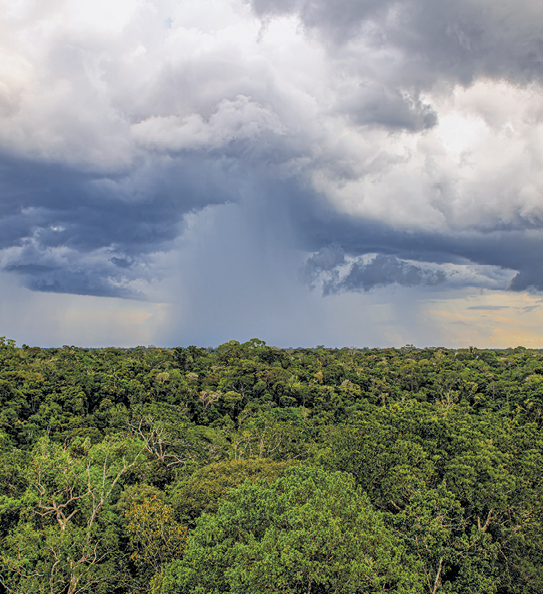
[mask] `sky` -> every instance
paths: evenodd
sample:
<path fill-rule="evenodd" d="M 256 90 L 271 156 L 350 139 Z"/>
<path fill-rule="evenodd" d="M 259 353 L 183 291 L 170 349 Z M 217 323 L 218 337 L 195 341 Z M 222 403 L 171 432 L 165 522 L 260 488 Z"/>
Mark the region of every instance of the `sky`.
<path fill-rule="evenodd" d="M 402 345 L 495 348 L 543 346 L 543 4 L 538 0 L 86 0 L 0 0 L 0 334 L 33 346 L 212 345 L 255 337 L 277 346 L 381 347 Z"/>

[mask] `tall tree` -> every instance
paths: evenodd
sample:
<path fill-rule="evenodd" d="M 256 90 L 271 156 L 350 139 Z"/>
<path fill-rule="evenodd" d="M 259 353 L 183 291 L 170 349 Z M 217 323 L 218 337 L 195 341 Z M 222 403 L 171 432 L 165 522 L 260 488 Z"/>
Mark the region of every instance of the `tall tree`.
<path fill-rule="evenodd" d="M 112 582 L 117 580 L 116 572 L 118 545 L 118 537 L 113 520 L 111 503 L 114 491 L 124 475 L 142 459 L 143 447 L 137 440 L 120 437 L 112 437 L 99 444 L 91 445 L 89 440 L 67 448 L 44 438 L 38 442 L 26 471 L 27 488 L 21 503 L 24 510 L 17 525 L 5 539 L 1 559 L 0 581 L 8 592 L 16 594 L 78 594 L 92 590 L 96 593 L 111 591 Z"/>
<path fill-rule="evenodd" d="M 402 592 L 420 592 L 422 587 L 416 558 L 406 555 L 400 539 L 384 525 L 382 515 L 374 510 L 365 494 L 357 489 L 351 476 L 340 472 L 329 473 L 313 467 L 295 466 L 286 470 L 285 475 L 270 485 L 267 481 L 247 482 L 231 491 L 221 503 L 217 514 L 201 516 L 191 536 L 185 557 L 167 566 L 163 574 L 161 594 L 202 593 L 258 594 L 277 592 L 288 594 L 377 592 L 395 589 Z"/>

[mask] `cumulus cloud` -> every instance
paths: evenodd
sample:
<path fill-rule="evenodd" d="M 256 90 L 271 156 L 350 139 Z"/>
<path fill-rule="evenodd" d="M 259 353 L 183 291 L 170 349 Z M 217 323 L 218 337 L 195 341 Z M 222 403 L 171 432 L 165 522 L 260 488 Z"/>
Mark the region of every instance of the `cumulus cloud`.
<path fill-rule="evenodd" d="M 165 151 L 209 150 L 217 149 L 237 140 L 254 140 L 266 133 L 279 134 L 285 132 L 276 114 L 257 103 L 251 101 L 250 97 L 239 95 L 234 101 L 222 100 L 206 122 L 200 114 L 191 114 L 182 118 L 175 116 L 158 117 L 154 116 L 131 126 L 132 134 L 138 143 Z"/>

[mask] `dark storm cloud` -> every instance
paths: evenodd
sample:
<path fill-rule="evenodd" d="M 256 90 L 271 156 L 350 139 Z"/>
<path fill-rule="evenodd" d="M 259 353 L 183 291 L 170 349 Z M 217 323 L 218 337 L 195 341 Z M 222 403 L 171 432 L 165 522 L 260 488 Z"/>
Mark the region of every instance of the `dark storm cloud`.
<path fill-rule="evenodd" d="M 63 245 L 89 250 L 114 244 L 121 246 L 129 253 L 151 252 L 178 236 L 175 226 L 187 211 L 212 203 L 220 203 L 237 198 L 235 187 L 228 179 L 227 165 L 219 160 L 198 155 L 188 155 L 178 159 L 143 159 L 132 168 L 111 176 L 83 171 L 61 164 L 47 164 L 37 161 L 0 156 L 0 187 L 2 194 L 0 208 L 3 248 L 13 244 L 13 239 L 29 237 L 33 229 L 40 232 L 40 241 L 45 248 Z M 54 232 L 55 227 L 64 229 Z"/>
<path fill-rule="evenodd" d="M 341 275 L 338 269 L 346 264 L 344 255 L 340 247 L 336 244 L 322 250 L 308 259 L 301 269 L 301 278 L 310 284 L 323 279 L 323 296 L 352 291 L 368 291 L 374 288 L 396 284 L 407 287 L 427 286 L 440 284 L 446 280 L 445 272 L 431 270 L 400 260 L 394 256 L 383 255 L 379 254 L 367 263 L 361 258 L 349 263 L 347 271 Z"/>
<path fill-rule="evenodd" d="M 337 243 L 332 245 L 323 247 L 320 251 L 312 255 L 300 269 L 300 274 L 303 281 L 309 284 L 323 273 L 331 272 L 335 272 L 337 268 L 346 264 L 345 255 L 343 250 Z"/>
<path fill-rule="evenodd" d="M 499 270 L 517 272 L 508 286 L 495 286 L 516 291 L 530 289 L 543 290 L 543 230 L 529 231 L 520 229 L 479 232 L 471 230 L 455 234 L 433 233 L 423 231 L 403 230 L 381 223 L 367 222 L 349 217 L 342 217 L 324 209 L 317 216 L 311 219 L 306 212 L 299 212 L 296 216 L 312 222 L 305 225 L 300 234 L 304 236 L 305 248 L 315 252 L 302 267 L 300 274 L 302 280 L 311 286 L 322 280 L 324 293 L 366 289 L 396 283 L 406 286 L 427 285 L 437 285 L 456 278 L 454 272 L 425 267 L 428 263 L 441 267 L 450 264 L 457 266 L 490 266 Z M 468 286 L 477 286 L 478 280 L 457 278 L 457 284 Z M 377 258 L 367 265 L 360 256 L 378 253 Z M 348 258 L 355 259 L 346 275 L 339 272 L 349 262 Z M 413 262 L 420 262 L 421 266 L 414 265 Z"/>
<path fill-rule="evenodd" d="M 297 14 L 308 30 L 317 30 L 338 48 L 362 36 L 371 46 L 395 48 L 404 54 L 400 62 L 403 72 L 395 71 L 399 82 L 415 85 L 425 85 L 441 77 L 451 77 L 468 84 L 477 76 L 506 77 L 521 83 L 543 75 L 543 35 L 541 29 L 541 12 L 539 2 L 527 0 L 516 3 L 499 3 L 488 0 L 399 0 L 252 0 L 251 4 L 258 15 L 265 18 L 286 14 Z"/>
<path fill-rule="evenodd" d="M 146 299 L 144 294 L 134 290 L 116 286 L 109 280 L 108 276 L 100 276 L 100 270 L 96 268 L 80 271 L 66 269 L 42 274 L 28 274 L 28 271 L 18 270 L 27 274 L 24 285 L 30 290 L 49 293 L 66 293 L 78 295 L 85 295 L 103 297 L 114 297 L 128 299 Z"/>
<path fill-rule="evenodd" d="M 319 196 L 294 177 L 283 181 L 275 178 L 269 164 L 261 164 L 262 150 L 256 159 L 239 153 L 227 163 L 219 158 L 185 157 L 142 166 L 139 176 L 133 171 L 108 177 L 75 171 L 69 168 L 26 161 L 4 161 L 2 216 L 0 223 L 0 241 L 3 248 L 11 248 L 3 261 L 4 269 L 22 275 L 28 288 L 40 291 L 139 298 L 145 298 L 141 291 L 130 287 L 130 282 L 138 279 L 153 280 L 158 272 L 149 260 L 153 253 L 168 251 L 182 232 L 184 214 L 207 205 L 240 201 L 241 188 L 248 186 L 248 192 L 261 198 L 255 203 L 254 224 L 267 224 L 270 233 L 281 235 L 287 217 L 300 249 L 314 252 L 301 271 L 301 279 L 312 286 L 321 279 L 325 294 L 364 290 L 396 283 L 404 287 L 443 285 L 448 277 L 444 271 L 428 269 L 423 263 L 487 265 L 518 272 L 510 286 L 511 290 L 543 289 L 541 235 L 535 228 L 478 232 L 474 230 L 451 234 L 399 229 L 387 223 L 342 216 L 323 204 Z M 368 265 L 359 257 L 368 254 L 379 254 Z M 275 220 L 269 215 L 272 210 L 283 214 Z M 338 271 L 343 267 L 345 271 L 340 277 Z"/>
<path fill-rule="evenodd" d="M 377 255 L 368 265 L 362 261 L 357 261 L 352 264 L 348 273 L 344 278 L 326 283 L 324 287 L 325 294 L 346 291 L 369 290 L 375 287 L 385 286 L 396 283 L 402 286 L 410 287 L 436 285 L 445 281 L 446 277 L 443 271 L 436 271 L 428 270 L 416 265 L 400 260 L 393 256 Z"/>
<path fill-rule="evenodd" d="M 250 285 L 257 266 L 252 259 L 244 278 L 238 268 L 240 245 L 250 253 L 240 230 L 259 229 L 252 237 L 263 268 L 288 240 L 300 252 L 312 253 L 299 274 L 307 284 L 323 283 L 324 293 L 356 292 L 394 284 L 407 287 L 479 286 L 478 272 L 462 277 L 460 266 L 490 267 L 509 275 L 511 290 L 543 289 L 542 221 L 539 174 L 543 158 L 537 134 L 542 109 L 528 102 L 540 91 L 521 86 L 543 75 L 543 39 L 540 10 L 535 2 L 499 3 L 489 0 L 252 0 L 253 11 L 264 21 L 261 31 L 250 10 L 235 1 L 209 11 L 189 2 L 175 8 L 151 1 L 141 14 L 129 13 L 116 35 L 104 35 L 101 29 L 63 30 L 52 4 L 52 20 L 30 53 L 20 39 L 32 39 L 33 20 L 12 44 L 22 57 L 10 93 L 0 95 L 0 267 L 23 277 L 27 287 L 37 291 L 145 298 L 144 283 L 179 272 L 169 263 L 162 268 L 160 258 L 178 249 L 194 256 L 193 278 L 183 278 L 187 286 L 213 269 L 215 254 L 237 254 L 224 262 L 236 273 L 238 286 Z M 242 224 L 217 231 L 222 223 L 211 216 L 196 218 L 205 241 L 194 235 L 179 249 L 188 226 L 187 215 L 229 203 L 240 204 Z M 493 87 L 454 105 L 457 82 L 466 88 L 491 79 L 505 96 L 504 78 L 526 95 L 501 98 Z M 478 125 L 471 145 L 449 148 L 458 142 L 454 120 L 440 141 L 440 121 L 450 112 L 457 120 L 467 112 L 465 134 Z M 291 14 L 303 27 L 273 31 L 274 18 Z M 518 96 L 528 105 L 515 122 Z M 510 161 L 498 162 L 503 148 L 512 150 Z M 224 285 L 235 276 L 224 269 Z M 497 133 L 476 143 L 490 128 Z M 350 182 L 360 185 L 343 195 Z M 196 244 L 207 257 L 200 259 Z"/>
<path fill-rule="evenodd" d="M 187 212 L 208 205 L 237 199 L 236 190 L 224 169 L 224 164 L 212 159 L 186 156 L 175 160 L 170 159 L 139 163 L 134 169 L 111 176 L 83 172 L 70 167 L 4 156 L 0 163 L 0 187 L 2 194 L 0 205 L 0 248 L 4 248 L 3 269 L 22 275 L 26 286 L 32 290 L 106 296 L 142 298 L 142 293 L 129 287 L 129 282 L 138 279 L 152 280 L 158 272 L 147 263 L 152 254 L 168 251 L 182 230 L 182 219 Z"/>
<path fill-rule="evenodd" d="M 391 130 L 404 129 L 412 132 L 421 131 L 435 126 L 438 120 L 437 114 L 430 105 L 425 104 L 416 96 L 410 96 L 406 93 L 402 94 L 399 90 L 392 90 L 382 85 L 371 85 L 367 83 L 362 85 L 353 93 L 340 99 L 335 108 L 337 112 L 347 114 L 352 122 L 357 125 L 383 126 Z"/>

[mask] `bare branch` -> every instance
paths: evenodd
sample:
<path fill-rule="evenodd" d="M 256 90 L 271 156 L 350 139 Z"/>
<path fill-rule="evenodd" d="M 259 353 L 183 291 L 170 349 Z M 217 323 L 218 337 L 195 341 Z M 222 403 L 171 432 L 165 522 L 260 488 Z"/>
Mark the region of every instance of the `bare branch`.
<path fill-rule="evenodd" d="M 436 594 L 439 584 L 441 574 L 443 566 L 443 558 L 440 558 L 439 565 L 433 588 L 431 592 L 431 594 Z"/>

